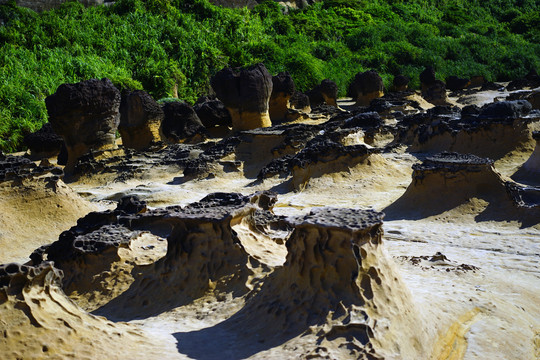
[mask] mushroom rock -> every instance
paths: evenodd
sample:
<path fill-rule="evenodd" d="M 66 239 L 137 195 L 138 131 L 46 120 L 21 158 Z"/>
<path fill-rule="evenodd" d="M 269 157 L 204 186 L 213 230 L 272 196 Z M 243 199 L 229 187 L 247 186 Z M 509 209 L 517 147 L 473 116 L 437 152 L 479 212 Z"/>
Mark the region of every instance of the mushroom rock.
<path fill-rule="evenodd" d="M 422 90 L 422 92 L 426 91 L 430 86 L 434 84 L 436 80 L 434 67 L 429 66 L 424 69 L 424 70 L 420 75 L 420 79 Z"/>
<path fill-rule="evenodd" d="M 484 216 L 508 219 L 513 218 L 525 221 L 532 220 L 538 222 L 538 209 L 540 209 L 540 189 L 520 186 L 515 183 L 503 180 L 500 174 L 493 167 L 493 160 L 486 158 L 481 158 L 474 155 L 444 152 L 427 158 L 423 163 L 413 165 L 413 179 L 406 191 L 398 200 L 384 210 L 390 219 L 417 219 L 440 214 L 468 203 L 479 213 L 487 212 Z M 482 206 L 476 209 L 474 199 L 480 199 L 490 204 L 489 208 Z"/>
<path fill-rule="evenodd" d="M 269 113 L 269 102 L 273 86 L 272 81 L 272 77 L 264 65 L 261 63 L 245 68 L 225 68 L 219 71 L 211 80 L 211 84 L 217 96 L 224 104 L 231 115 L 233 130 L 248 130 L 263 127 L 268 127 L 272 125 Z"/>
<path fill-rule="evenodd" d="M 179 142 L 200 142 L 205 138 L 206 132 L 205 128 L 193 108 L 187 103 L 179 101 L 167 102 L 163 107 L 164 118 L 161 124 L 161 131 L 165 138 L 174 143 Z"/>
<path fill-rule="evenodd" d="M 90 214 L 78 221 L 76 226 L 63 233 L 57 242 L 37 250 L 31 259 L 38 264 L 45 256 L 65 272 L 63 287 L 68 295 L 84 308 L 115 319 L 126 319 L 159 313 L 164 310 L 187 304 L 212 289 L 215 293 L 232 291 L 239 296 L 249 291 L 249 279 L 258 263 L 244 247 L 231 226 L 240 222 L 243 217 L 251 217 L 256 210 L 268 211 L 276 200 L 266 193 L 257 193 L 249 196 L 233 193 L 213 193 L 198 202 L 182 207 L 176 206 L 149 210 L 137 199 L 123 199 L 116 210 Z M 138 253 L 141 244 L 153 244 L 151 251 Z M 161 293 L 157 299 L 155 293 Z"/>
<path fill-rule="evenodd" d="M 134 357 L 144 355 L 150 358 L 161 358 L 165 356 L 163 349 L 164 344 L 158 339 L 149 339 L 135 326 L 123 323 L 114 323 L 101 317 L 93 316 L 77 306 L 66 296 L 61 287 L 63 273 L 50 262 L 44 262 L 36 266 L 22 265 L 14 263 L 0 265 L 0 334 L 0 355 L 1 359 L 32 358 L 69 358 L 76 354 L 82 358 L 110 358 L 112 354 Z"/>
<path fill-rule="evenodd" d="M 309 96 L 301 92 L 297 91 L 295 91 L 295 92 L 290 99 L 289 102 L 291 108 L 294 109 L 309 113 L 311 110 Z"/>
<path fill-rule="evenodd" d="M 469 86 L 471 88 L 482 87 L 486 81 L 484 77 L 485 76 L 477 75 L 476 76 L 472 76 L 470 80 L 471 80 L 471 82 Z"/>
<path fill-rule="evenodd" d="M 508 91 L 512 91 L 521 89 L 532 88 L 540 87 L 540 77 L 534 69 L 531 69 L 525 77 L 511 81 L 506 88 Z"/>
<path fill-rule="evenodd" d="M 356 74 L 350 88 L 352 97 L 356 101 L 356 105 L 361 106 L 369 106 L 372 100 L 383 96 L 384 85 L 382 79 L 377 72 L 373 70 L 370 70 L 365 72 Z"/>
<path fill-rule="evenodd" d="M 269 103 L 269 111 L 270 117 L 273 123 L 281 121 L 285 119 L 290 106 L 289 102 L 295 91 L 295 85 L 292 78 L 288 72 L 282 72 L 272 77 L 273 88 Z"/>
<path fill-rule="evenodd" d="M 466 88 L 471 85 L 471 81 L 470 79 L 455 77 L 457 76 L 449 76 L 446 80 L 446 87 L 451 91 L 458 91 L 462 90 Z"/>
<path fill-rule="evenodd" d="M 221 101 L 214 97 L 209 97 L 205 96 L 198 99 L 197 102 L 193 107 L 199 118 L 204 126 L 208 129 L 214 127 L 223 126 L 227 127 L 232 125 L 232 121 L 231 116 L 225 106 Z"/>
<path fill-rule="evenodd" d="M 294 229 L 286 243 L 287 251 L 285 263 L 269 275 L 258 293 L 248 297 L 244 308 L 220 325 L 220 330 L 231 332 L 244 341 L 253 341 L 257 338 L 265 338 L 265 344 L 275 346 L 289 341 L 292 346 L 297 338 L 310 339 L 302 346 L 303 352 L 300 358 L 318 358 L 325 355 L 331 358 L 377 359 L 384 358 L 427 358 L 431 344 L 421 315 L 416 308 L 409 291 L 404 284 L 395 265 L 386 253 L 382 239 L 382 213 L 353 209 L 325 208 L 313 209 L 308 215 L 286 219 Z"/>
<path fill-rule="evenodd" d="M 311 90 L 306 93 L 309 98 L 310 105 L 312 109 L 321 105 L 326 104 L 332 106 L 337 107 L 337 100 L 338 88 L 336 83 L 328 79 L 324 79 L 321 83 Z"/>
<path fill-rule="evenodd" d="M 508 101 L 496 102 L 483 106 L 479 116 L 482 119 L 494 120 L 499 119 L 518 119 L 523 117 L 527 115 L 531 112 L 532 108 L 531 104 L 525 100 L 515 100 L 513 101 Z"/>
<path fill-rule="evenodd" d="M 64 144 L 64 140 L 58 135 L 54 131 L 50 123 L 45 123 L 40 130 L 24 136 L 24 144 L 28 147 L 30 154 L 30 158 L 36 160 L 58 156 Z"/>
<path fill-rule="evenodd" d="M 393 82 L 394 91 L 405 91 L 408 89 L 408 85 L 410 81 L 410 79 L 406 76 L 402 75 L 398 75 L 394 77 Z"/>
<path fill-rule="evenodd" d="M 420 75 L 420 80 L 421 84 L 422 94 L 425 100 L 435 105 L 446 105 L 447 103 L 446 87 L 445 83 L 439 80 L 436 80 L 434 67 L 428 66 Z"/>
<path fill-rule="evenodd" d="M 161 141 L 160 128 L 164 117 L 164 113 L 159 104 L 147 93 L 141 90 L 134 91 L 123 91 L 120 106 L 120 123 L 118 129 L 122 138 L 123 147 L 138 150 L 147 149 L 152 143 Z"/>
<path fill-rule="evenodd" d="M 119 109 L 121 97 L 119 92 L 109 79 L 93 79 L 73 84 L 62 84 L 55 93 L 49 96 L 45 100 L 50 122 L 55 132 L 64 138 L 68 154 L 68 160 L 65 168 L 68 173 L 72 171 L 78 159 L 90 150 L 98 151 L 116 148 L 115 139 L 116 131 L 120 121 Z"/>

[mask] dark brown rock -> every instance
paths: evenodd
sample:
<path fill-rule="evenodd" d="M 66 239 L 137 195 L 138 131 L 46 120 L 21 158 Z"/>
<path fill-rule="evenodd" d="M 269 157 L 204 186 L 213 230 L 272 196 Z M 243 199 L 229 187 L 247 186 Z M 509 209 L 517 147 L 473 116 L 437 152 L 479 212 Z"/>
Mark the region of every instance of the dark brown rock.
<path fill-rule="evenodd" d="M 24 143 L 29 149 L 31 158 L 35 160 L 57 156 L 60 152 L 64 143 L 63 138 L 55 133 L 50 123 L 45 123 L 40 130 L 30 134 L 25 135 L 24 139 Z"/>
<path fill-rule="evenodd" d="M 470 79 L 455 77 L 457 76 L 449 76 L 446 80 L 446 87 L 451 91 L 459 91 L 464 89 L 468 87 L 471 83 Z"/>
<path fill-rule="evenodd" d="M 164 117 L 164 113 L 159 104 L 147 93 L 141 90 L 127 91 L 123 92 L 120 107 L 120 123 L 118 129 L 122 137 L 122 142 L 124 147 L 139 150 L 147 149 L 152 143 L 161 141 L 160 128 Z"/>
<path fill-rule="evenodd" d="M 104 150 L 115 148 L 115 137 L 120 118 L 119 114 L 120 94 L 109 79 L 93 79 L 74 84 L 64 84 L 59 87 L 56 92 L 45 99 L 50 122 L 55 132 L 64 138 L 68 152 L 68 160 L 66 166 L 66 172 L 71 172 L 80 157 L 90 150 Z"/>
<path fill-rule="evenodd" d="M 332 106 L 337 107 L 337 100 L 338 88 L 336 83 L 328 79 L 324 79 L 321 83 L 311 90 L 306 93 L 309 98 L 311 109 L 319 106 L 325 104 Z"/>
<path fill-rule="evenodd" d="M 188 103 L 177 101 L 167 103 L 163 106 L 164 118 L 161 126 L 161 130 L 164 136 L 171 142 L 198 142 L 204 139 L 206 131 L 201 121 L 192 107 Z"/>
<path fill-rule="evenodd" d="M 311 111 L 309 96 L 301 92 L 296 91 L 293 95 L 289 101 L 290 105 L 291 108 L 307 112 Z"/>
<path fill-rule="evenodd" d="M 210 128 L 218 126 L 232 126 L 232 121 L 231 116 L 225 106 L 221 101 L 214 97 L 200 97 L 193 108 L 197 114 L 202 123 L 206 128 Z"/>
<path fill-rule="evenodd" d="M 410 79 L 406 76 L 402 75 L 398 75 L 394 77 L 393 81 L 394 91 L 404 91 L 408 89 L 408 85 L 410 81 Z"/>
<path fill-rule="evenodd" d="M 270 117 L 273 123 L 279 122 L 285 119 L 290 106 L 289 101 L 295 92 L 295 85 L 292 78 L 288 72 L 282 72 L 272 77 L 273 88 L 269 103 L 269 111 Z"/>
<path fill-rule="evenodd" d="M 362 106 L 369 106 L 372 100 L 383 96 L 384 85 L 382 79 L 377 72 L 373 70 L 370 70 L 365 72 L 356 74 L 355 78 L 351 84 L 351 95 L 356 102 L 357 105 Z"/>
<path fill-rule="evenodd" d="M 219 71 L 211 80 L 211 84 L 217 96 L 225 105 L 231 115 L 234 130 L 246 130 L 271 126 L 271 122 L 269 112 L 269 102 L 273 86 L 272 81 L 272 77 L 264 65 L 260 63 L 246 68 L 225 68 Z"/>

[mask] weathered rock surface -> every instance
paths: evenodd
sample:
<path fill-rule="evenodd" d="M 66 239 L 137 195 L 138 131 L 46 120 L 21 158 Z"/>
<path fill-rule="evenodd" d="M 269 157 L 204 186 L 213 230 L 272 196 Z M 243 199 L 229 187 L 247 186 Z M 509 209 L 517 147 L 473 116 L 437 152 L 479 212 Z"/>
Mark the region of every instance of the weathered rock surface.
<path fill-rule="evenodd" d="M 378 74 L 375 70 L 370 70 L 365 72 L 356 74 L 354 80 L 352 81 L 350 89 L 352 98 L 353 98 L 358 106 L 369 106 L 372 100 L 378 98 L 382 97 L 384 94 L 384 86 L 382 78 Z"/>
<path fill-rule="evenodd" d="M 174 101 L 166 103 L 163 107 L 164 117 L 161 127 L 161 131 L 166 138 L 172 143 L 181 142 L 196 143 L 204 139 L 206 135 L 206 130 L 193 108 L 185 102 Z"/>
<path fill-rule="evenodd" d="M 402 75 L 398 75 L 394 77 L 393 81 L 394 91 L 405 91 L 408 89 L 408 85 L 410 81 L 410 79 L 406 76 Z"/>
<path fill-rule="evenodd" d="M 125 91 L 122 95 L 119 111 L 120 111 L 120 123 L 118 129 L 122 138 L 123 147 L 139 150 L 147 149 L 153 143 L 161 141 L 160 128 L 164 117 L 164 113 L 159 104 L 147 93 L 141 90 L 134 91 Z"/>
<path fill-rule="evenodd" d="M 459 91 L 464 89 L 468 87 L 471 83 L 470 79 L 462 78 L 460 78 L 456 76 L 449 76 L 446 80 L 446 87 L 451 91 Z"/>
<path fill-rule="evenodd" d="M 441 81 L 436 79 L 435 71 L 432 67 L 428 67 L 420 74 L 420 78 L 422 93 L 423 98 L 434 105 L 446 105 L 447 103 L 446 87 L 445 83 Z"/>
<path fill-rule="evenodd" d="M 37 160 L 44 158 L 50 158 L 58 155 L 64 145 L 64 141 L 61 136 L 57 135 L 54 131 L 50 123 L 45 123 L 41 128 L 41 129 L 35 132 L 24 136 L 24 143 L 28 148 L 31 158 Z"/>
<path fill-rule="evenodd" d="M 120 119 L 119 109 L 120 103 L 120 93 L 109 79 L 93 79 L 74 84 L 62 84 L 53 95 L 48 96 L 45 100 L 49 117 L 49 121 L 57 134 L 63 137 L 68 151 L 68 160 L 66 166 L 66 172 L 71 172 L 79 158 L 90 150 L 105 150 L 115 148 L 115 137 Z"/>
<path fill-rule="evenodd" d="M 324 79 L 321 83 L 311 90 L 307 91 L 306 94 L 309 98 L 310 105 L 312 109 L 321 105 L 326 104 L 332 106 L 337 107 L 337 100 L 338 88 L 336 83 L 328 79 Z"/>
<path fill-rule="evenodd" d="M 310 112 L 311 110 L 310 102 L 309 100 L 309 96 L 301 92 L 296 91 L 292 96 L 290 100 L 289 101 L 291 108 L 299 110 L 306 112 Z"/>
<path fill-rule="evenodd" d="M 211 80 L 211 84 L 217 96 L 225 105 L 231 115 L 233 128 L 235 130 L 246 130 L 271 126 L 271 122 L 269 112 L 269 102 L 273 87 L 272 82 L 272 77 L 264 65 L 260 63 L 250 67 L 244 68 L 225 68 L 218 72 Z"/>
<path fill-rule="evenodd" d="M 286 116 L 290 106 L 289 102 L 291 97 L 295 94 L 295 85 L 292 78 L 288 72 L 282 72 L 272 77 L 273 88 L 269 103 L 269 112 L 272 123 L 276 124 L 286 119 Z"/>
<path fill-rule="evenodd" d="M 197 114 L 202 123 L 207 129 L 218 126 L 232 126 L 232 121 L 231 116 L 225 106 L 221 101 L 216 98 L 206 97 L 200 97 L 193 108 Z"/>

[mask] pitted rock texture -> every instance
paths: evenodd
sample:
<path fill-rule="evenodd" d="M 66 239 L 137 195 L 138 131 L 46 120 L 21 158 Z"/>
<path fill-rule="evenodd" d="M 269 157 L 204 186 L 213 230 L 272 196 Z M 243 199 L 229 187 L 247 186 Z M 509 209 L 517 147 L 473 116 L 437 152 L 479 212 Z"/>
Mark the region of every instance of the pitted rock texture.
<path fill-rule="evenodd" d="M 179 142 L 188 142 L 195 143 L 203 140 L 206 136 L 206 130 L 193 108 L 188 103 L 177 101 L 167 103 L 163 106 L 164 118 L 161 124 L 161 130 L 164 136 L 172 143 Z"/>
<path fill-rule="evenodd" d="M 321 105 L 326 104 L 330 106 L 337 107 L 337 100 L 338 88 L 336 83 L 328 79 L 324 79 L 321 83 L 311 90 L 305 93 L 309 96 L 310 105 L 312 109 Z"/>
<path fill-rule="evenodd" d="M 464 78 L 460 78 L 456 76 L 449 76 L 446 80 L 446 87 L 451 91 L 459 91 L 464 89 L 468 87 L 471 83 L 470 79 Z"/>
<path fill-rule="evenodd" d="M 269 114 L 273 124 L 285 120 L 289 107 L 290 107 L 289 102 L 295 91 L 295 85 L 292 78 L 288 72 L 282 72 L 272 77 L 273 88 L 269 103 Z"/>
<path fill-rule="evenodd" d="M 211 80 L 211 84 L 217 96 L 225 105 L 231 115 L 233 128 L 235 130 L 246 130 L 271 126 L 271 122 L 269 114 L 269 102 L 273 87 L 272 81 L 272 77 L 264 65 L 260 63 L 246 68 L 226 68 L 219 71 Z"/>
<path fill-rule="evenodd" d="M 67 172 L 72 171 L 78 159 L 88 151 L 110 149 L 115 147 L 115 136 L 120 120 L 119 108 L 121 99 L 120 94 L 109 79 L 94 79 L 72 84 L 62 84 L 53 95 L 48 96 L 45 100 L 50 122 L 55 132 L 64 138 L 68 152 L 68 159 L 66 167 Z"/>
<path fill-rule="evenodd" d="M 540 77 L 535 69 L 531 69 L 525 77 L 511 81 L 506 88 L 508 91 L 512 91 L 527 88 L 533 88 L 540 87 Z"/>
<path fill-rule="evenodd" d="M 142 212 L 138 208 L 126 210 L 126 203 L 141 204 L 135 197 L 121 199 L 116 210 L 90 214 L 79 220 L 77 226 L 63 233 L 58 241 L 34 252 L 32 260 L 37 264 L 45 258 L 52 261 L 65 272 L 64 288 L 69 295 L 79 299 L 85 307 L 93 309 L 99 308 L 98 313 L 111 313 L 114 318 L 129 318 L 143 314 L 158 313 L 166 307 L 178 306 L 201 296 L 209 287 L 209 281 L 220 282 L 222 277 L 227 277 L 228 281 L 220 283 L 220 288 L 245 294 L 247 277 L 252 274 L 251 266 L 257 262 L 251 259 L 231 227 L 231 222 L 235 219 L 253 215 L 256 210 L 269 211 L 275 202 L 275 193 L 256 193 L 249 196 L 233 193 L 213 193 L 198 201 L 182 208 L 177 206 Z M 122 254 L 118 249 L 130 249 L 132 241 L 146 232 L 167 240 L 167 254 L 152 264 L 141 267 L 122 260 Z M 170 298 L 156 299 L 153 293 L 170 293 Z M 109 269 L 114 266 L 125 270 L 117 275 Z M 113 289 L 110 283 L 117 283 Z M 184 269 L 179 272 L 173 269 Z M 151 277 L 151 284 L 147 284 Z"/>
<path fill-rule="evenodd" d="M 216 98 L 208 97 L 200 97 L 193 108 L 197 114 L 202 123 L 206 128 L 210 128 L 218 126 L 232 126 L 232 121 L 231 116 L 225 106 L 221 101 Z"/>
<path fill-rule="evenodd" d="M 50 186 L 54 187 L 57 182 L 63 178 L 64 174 L 63 170 L 61 168 L 53 166 L 47 161 L 42 161 L 39 166 L 27 158 L 18 156 L 8 155 L 4 155 L 0 153 L 0 183 L 5 182 L 11 182 L 14 184 L 21 184 L 27 180 L 32 180 L 43 181 Z"/>
<path fill-rule="evenodd" d="M 301 92 L 297 91 L 294 92 L 296 93 L 294 93 L 289 101 L 291 108 L 307 112 L 311 111 L 309 96 Z"/>
<path fill-rule="evenodd" d="M 509 101 L 497 102 L 489 104 L 483 107 L 479 115 L 480 120 L 481 119 L 493 120 L 498 119 L 512 119 L 510 120 L 521 118 L 527 115 L 531 112 L 532 108 L 531 104 L 525 100 L 515 100 L 513 101 Z"/>
<path fill-rule="evenodd" d="M 356 74 L 356 75 L 350 86 L 351 95 L 354 101 L 355 100 L 357 105 L 362 106 L 369 106 L 372 100 L 378 98 L 382 97 L 384 94 L 384 85 L 382 79 L 377 72 L 373 70 L 370 70 L 365 72 Z"/>
<path fill-rule="evenodd" d="M 64 141 L 61 136 L 57 135 L 54 131 L 50 123 L 45 123 L 41 128 L 41 129 L 35 132 L 24 136 L 24 143 L 29 149 L 31 158 L 37 160 L 44 158 L 50 158 L 58 155 L 64 145 Z"/>
<path fill-rule="evenodd" d="M 393 264 L 384 254 L 381 242 L 383 213 L 353 209 L 322 208 L 312 210 L 308 215 L 288 219 L 294 229 L 287 243 L 287 254 L 285 263 L 271 274 L 262 285 L 259 291 L 248 297 L 244 308 L 219 326 L 221 330 L 233 332 L 240 339 L 250 339 L 260 333 L 268 334 L 265 338 L 266 343 L 278 344 L 296 336 L 315 337 L 315 342 L 303 349 L 305 358 L 315 357 L 326 349 L 327 343 L 336 341 L 331 358 L 342 358 L 346 356 L 362 359 L 378 359 L 384 357 L 384 350 L 378 348 L 380 344 L 400 346 L 400 354 L 405 358 L 417 356 L 421 358 L 428 348 L 415 348 L 412 344 L 426 337 L 424 327 L 410 299 L 410 295 L 402 283 Z M 405 339 L 398 333 L 414 323 L 415 333 L 411 341 Z M 391 324 L 388 328 L 374 326 L 379 321 Z M 252 324 L 248 329 L 243 326 L 247 321 Z"/>
<path fill-rule="evenodd" d="M 123 91 L 120 106 L 120 123 L 118 129 L 122 138 L 122 143 L 124 147 L 139 150 L 147 149 L 152 143 L 161 141 L 160 127 L 164 117 L 164 113 L 159 104 L 147 93 L 141 90 L 134 91 Z"/>

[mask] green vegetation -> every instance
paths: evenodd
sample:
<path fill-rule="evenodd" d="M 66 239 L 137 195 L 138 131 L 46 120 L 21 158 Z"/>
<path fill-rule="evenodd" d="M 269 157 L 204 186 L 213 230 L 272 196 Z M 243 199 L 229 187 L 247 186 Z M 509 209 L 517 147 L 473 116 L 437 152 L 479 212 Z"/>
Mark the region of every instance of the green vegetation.
<path fill-rule="evenodd" d="M 205 0 L 119 0 L 114 5 L 85 8 L 77 2 L 68 2 L 56 10 L 39 14 L 13 5 L 0 6 L 0 17 L 4 22 L 0 29 L 0 150 L 9 152 L 22 149 L 21 141 L 24 133 L 34 131 L 48 120 L 44 100 L 62 83 L 108 77 L 120 88 L 144 88 L 158 99 L 173 96 L 175 88 L 180 98 L 192 103 L 199 95 L 208 93 L 210 76 L 226 65 L 238 67 L 263 61 L 272 73 L 287 70 L 291 73 L 299 89 L 306 90 L 326 78 L 337 81 L 342 96 L 356 72 L 376 68 L 388 85 L 394 75 L 401 73 L 412 78 L 412 86 L 418 86 L 418 75 L 426 65 L 434 65 L 439 77 L 483 75 L 490 80 L 504 81 L 522 76 L 533 68 L 540 69 L 540 0 L 327 0 L 302 10 L 287 10 L 269 0 L 252 10 L 215 7 Z"/>

